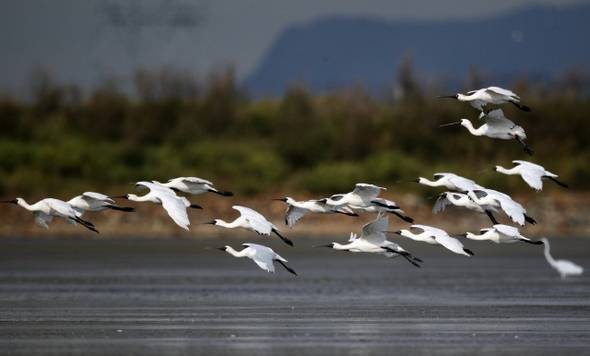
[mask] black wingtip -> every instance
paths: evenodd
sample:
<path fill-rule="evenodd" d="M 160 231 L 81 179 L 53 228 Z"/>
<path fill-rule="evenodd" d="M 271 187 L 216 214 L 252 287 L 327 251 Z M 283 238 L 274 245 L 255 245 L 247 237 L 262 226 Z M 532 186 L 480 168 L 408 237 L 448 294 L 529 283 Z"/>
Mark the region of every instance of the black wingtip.
<path fill-rule="evenodd" d="M 533 225 L 537 224 L 536 220 L 531 217 L 530 217 L 525 214 L 524 215 L 526 222 L 527 222 Z"/>
<path fill-rule="evenodd" d="M 216 193 L 223 196 L 234 196 L 234 193 L 233 192 L 225 191 L 219 191 L 217 192 Z"/>
<path fill-rule="evenodd" d="M 463 249 L 464 251 L 465 252 L 471 256 L 474 256 L 474 253 L 468 249 L 463 248 L 465 249 Z"/>
<path fill-rule="evenodd" d="M 204 209 L 200 206 L 195 204 L 192 204 L 188 207 L 192 208 L 197 209 Z"/>

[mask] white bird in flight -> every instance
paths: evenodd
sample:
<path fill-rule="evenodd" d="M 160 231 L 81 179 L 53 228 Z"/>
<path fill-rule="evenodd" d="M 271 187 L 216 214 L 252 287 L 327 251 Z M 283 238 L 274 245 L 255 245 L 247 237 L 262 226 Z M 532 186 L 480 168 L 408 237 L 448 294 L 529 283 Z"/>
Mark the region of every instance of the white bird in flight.
<path fill-rule="evenodd" d="M 510 226 L 501 224 L 496 224 L 491 228 L 485 228 L 480 230 L 480 236 L 470 232 L 467 232 L 461 236 L 463 236 L 467 238 L 472 240 L 485 241 L 489 241 L 498 244 L 510 244 L 514 243 L 523 242 L 531 244 L 543 244 L 543 241 L 534 241 L 521 235 L 519 229 L 515 227 Z"/>
<path fill-rule="evenodd" d="M 550 265 L 557 270 L 563 280 L 569 275 L 582 275 L 584 268 L 570 261 L 566 260 L 555 260 L 550 254 L 550 248 L 549 241 L 544 237 L 540 239 L 545 245 L 544 252 L 545 257 Z"/>
<path fill-rule="evenodd" d="M 433 208 L 432 212 L 435 214 L 440 211 L 444 211 L 447 205 L 451 204 L 460 207 L 464 207 L 470 210 L 477 212 L 481 214 L 485 214 L 491 219 L 493 224 L 497 224 L 498 223 L 492 213 L 497 212 L 496 208 L 492 206 L 483 204 L 479 204 L 473 201 L 468 195 L 464 193 L 454 192 L 444 192 L 439 195 L 437 200 Z"/>
<path fill-rule="evenodd" d="M 123 198 L 137 202 L 151 202 L 162 206 L 177 225 L 188 231 L 188 226 L 190 223 L 187 212 L 187 208 L 189 207 L 197 209 L 203 209 L 199 206 L 191 203 L 184 197 L 180 197 L 171 189 L 158 184 L 145 181 L 142 181 L 135 183 L 135 189 L 138 194 L 145 189 L 149 189 L 149 193 L 142 196 L 138 196 L 134 194 L 129 194 L 122 196 L 111 196 L 111 198 Z"/>
<path fill-rule="evenodd" d="M 417 241 L 425 242 L 430 244 L 442 246 L 455 253 L 467 256 L 473 256 L 474 254 L 468 249 L 464 248 L 463 244 L 458 240 L 449 236 L 447 232 L 441 229 L 436 228 L 424 225 L 412 225 L 409 230 L 404 229 L 392 232 L 411 239 Z"/>
<path fill-rule="evenodd" d="M 520 98 L 513 92 L 509 90 L 494 86 L 489 87 L 470 91 L 465 95 L 460 93 L 449 96 L 439 96 L 439 98 L 452 98 L 464 102 L 469 102 L 473 107 L 483 111 L 483 107 L 489 103 L 497 105 L 507 103 L 511 103 L 520 109 L 528 112 L 532 111 L 529 107 L 519 104 Z"/>
<path fill-rule="evenodd" d="M 472 180 L 457 175 L 453 173 L 434 173 L 434 182 L 422 177 L 413 180 L 405 181 L 408 182 L 415 182 L 424 185 L 435 187 L 443 186 L 450 190 L 454 191 L 463 192 L 470 190 L 481 189 L 485 188 L 477 184 Z M 397 181 L 400 182 L 405 182 L 403 181 Z"/>
<path fill-rule="evenodd" d="M 356 234 L 351 233 L 349 243 L 344 245 L 334 242 L 327 245 L 319 245 L 313 247 L 328 247 L 337 250 L 352 252 L 361 252 L 382 254 L 388 257 L 392 257 L 403 256 L 409 262 L 418 268 L 420 265 L 416 262 L 422 262 L 421 260 L 413 256 L 397 244 L 390 241 L 386 240 L 385 233 L 388 223 L 388 217 L 381 218 L 380 214 L 376 219 L 363 226 L 362 230 L 363 232 L 359 239 Z"/>
<path fill-rule="evenodd" d="M 230 246 L 226 246 L 219 249 L 239 258 L 243 257 L 247 257 L 251 259 L 262 269 L 270 273 L 274 273 L 275 269 L 274 264 L 275 261 L 279 263 L 291 273 L 297 276 L 296 272 L 285 264 L 286 260 L 276 253 L 270 248 L 265 246 L 253 243 L 244 243 L 243 246 L 247 246 L 241 251 L 236 251 Z"/>
<path fill-rule="evenodd" d="M 353 206 L 358 209 L 358 208 L 362 209 L 374 205 L 373 200 L 375 200 L 382 190 L 385 190 L 386 188 L 375 186 L 377 185 L 362 183 L 357 183 L 355 189 L 351 192 L 344 194 L 335 194 L 325 200 L 328 205 L 337 206 L 348 205 Z"/>
<path fill-rule="evenodd" d="M 349 205 L 349 207 L 355 210 L 362 212 L 374 213 L 381 214 L 393 214 L 406 222 L 413 223 L 414 219 L 408 216 L 401 215 L 405 212 L 399 208 L 395 202 L 381 198 L 376 198 L 371 201 L 371 205 L 362 207 L 359 206 Z"/>
<path fill-rule="evenodd" d="M 64 201 L 52 198 L 46 198 L 41 200 L 33 205 L 29 205 L 24 199 L 20 197 L 10 201 L 4 201 L 1 203 L 14 203 L 32 212 L 35 221 L 40 228 L 48 229 L 47 223 L 51 222 L 54 216 L 65 218 L 68 223 L 74 226 L 78 223 L 90 230 L 98 233 L 93 224 L 87 221 L 81 219 L 82 214 L 72 207 L 71 205 Z"/>
<path fill-rule="evenodd" d="M 231 207 L 240 212 L 240 217 L 229 223 L 220 219 L 216 219 L 210 222 L 206 222 L 201 224 L 211 224 L 222 227 L 231 229 L 236 228 L 242 228 L 249 231 L 255 232 L 261 235 L 269 235 L 273 232 L 286 243 L 291 246 L 293 246 L 293 242 L 281 235 L 275 225 L 269 221 L 262 215 L 251 208 L 235 205 Z"/>
<path fill-rule="evenodd" d="M 177 178 L 171 179 L 166 183 L 162 183 L 155 181 L 154 182 L 174 190 L 195 195 L 202 195 L 210 192 L 224 196 L 233 196 L 233 192 L 223 191 L 219 191 L 212 187 L 213 183 L 209 181 L 200 178 L 192 177 L 181 177 Z"/>
<path fill-rule="evenodd" d="M 291 229 L 293 225 L 310 211 L 317 214 L 341 214 L 351 216 L 359 216 L 345 206 L 334 206 L 326 204 L 326 199 L 302 201 L 296 201 L 290 197 L 284 197 L 286 198 L 272 199 L 269 200 L 277 200 L 285 202 L 289 205 L 286 211 L 285 222 Z"/>
<path fill-rule="evenodd" d="M 516 140 L 524 151 L 529 155 L 533 157 L 534 151 L 526 145 L 523 141 L 526 137 L 526 133 L 522 127 L 514 124 L 512 121 L 505 118 L 501 109 L 497 109 L 488 112 L 487 114 L 481 113 L 478 120 L 484 120 L 486 123 L 475 129 L 471 121 L 465 119 L 455 122 L 439 125 L 439 127 L 443 127 L 455 125 L 460 125 L 466 127 L 471 134 L 475 136 L 486 136 L 492 138 L 507 140 Z"/>
<path fill-rule="evenodd" d="M 522 226 L 525 226 L 525 221 L 531 224 L 536 224 L 536 221 L 532 218 L 526 215 L 526 209 L 520 204 L 516 202 L 508 195 L 491 189 L 480 190 L 468 191 L 467 195 L 476 203 L 480 205 L 488 205 L 497 209 L 501 209 L 515 222 Z M 498 222 L 494 222 L 495 225 Z"/>
<path fill-rule="evenodd" d="M 563 187 L 568 188 L 568 185 L 557 180 L 557 175 L 548 171 L 544 167 L 527 161 L 517 160 L 513 160 L 514 167 L 510 169 L 506 169 L 501 166 L 496 166 L 490 170 L 509 175 L 520 175 L 527 184 L 532 188 L 538 191 L 542 190 L 543 185 L 542 181 L 549 179 Z"/>
<path fill-rule="evenodd" d="M 66 202 L 83 215 L 85 211 L 95 211 L 93 212 L 101 211 L 109 209 L 122 211 L 127 212 L 133 212 L 136 210 L 131 207 L 120 207 L 114 204 L 116 202 L 106 195 L 100 193 L 92 192 L 86 192 L 81 195 L 75 197 Z"/>

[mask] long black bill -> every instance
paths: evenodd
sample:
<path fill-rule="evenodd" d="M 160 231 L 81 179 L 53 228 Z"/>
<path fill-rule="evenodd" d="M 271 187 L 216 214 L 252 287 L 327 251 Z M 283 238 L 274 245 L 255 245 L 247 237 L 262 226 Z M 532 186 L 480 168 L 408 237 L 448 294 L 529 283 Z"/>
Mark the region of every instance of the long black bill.
<path fill-rule="evenodd" d="M 456 125 L 460 125 L 461 123 L 461 121 L 457 121 L 457 122 L 448 123 L 439 125 L 439 129 L 441 127 L 444 127 Z"/>

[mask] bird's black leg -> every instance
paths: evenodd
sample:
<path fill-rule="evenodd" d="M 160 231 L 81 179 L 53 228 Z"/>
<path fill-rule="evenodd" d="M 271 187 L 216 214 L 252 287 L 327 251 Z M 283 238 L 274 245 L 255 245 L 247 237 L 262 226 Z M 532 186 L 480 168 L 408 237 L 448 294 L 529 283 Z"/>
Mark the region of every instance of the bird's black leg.
<path fill-rule="evenodd" d="M 281 260 L 276 259 L 273 261 L 276 261 L 282 265 L 285 269 L 291 273 L 297 276 L 297 273 L 295 271 L 284 264 Z"/>

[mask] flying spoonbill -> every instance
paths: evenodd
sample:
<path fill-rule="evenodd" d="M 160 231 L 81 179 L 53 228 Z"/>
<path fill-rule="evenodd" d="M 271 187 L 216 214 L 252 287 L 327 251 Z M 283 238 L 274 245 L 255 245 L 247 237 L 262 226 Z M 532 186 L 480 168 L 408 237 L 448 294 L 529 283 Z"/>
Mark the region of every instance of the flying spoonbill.
<path fill-rule="evenodd" d="M 131 207 L 118 207 L 111 198 L 106 195 L 100 193 L 92 192 L 86 192 L 81 195 L 75 197 L 66 202 L 72 206 L 72 207 L 83 215 L 85 211 L 101 211 L 109 209 L 122 211 L 127 212 L 133 212 L 136 210 Z"/>
<path fill-rule="evenodd" d="M 190 223 L 187 212 L 187 208 L 189 207 L 197 209 L 203 209 L 199 206 L 191 203 L 184 197 L 180 197 L 171 189 L 158 184 L 145 181 L 141 181 L 136 183 L 135 184 L 135 189 L 138 194 L 145 189 L 149 189 L 149 193 L 142 196 L 138 196 L 134 194 L 129 194 L 122 196 L 113 196 L 110 198 L 123 198 L 137 202 L 144 202 L 148 201 L 157 204 L 162 205 L 169 215 L 177 225 L 188 231 L 188 226 Z"/>
<path fill-rule="evenodd" d="M 482 205 L 488 205 L 498 209 L 502 209 L 512 220 L 522 226 L 525 226 L 525 221 L 531 224 L 536 224 L 536 221 L 532 218 L 526 215 L 526 209 L 520 204 L 516 202 L 508 195 L 491 189 L 486 189 L 482 190 L 468 191 L 467 195 L 476 203 Z"/>
<path fill-rule="evenodd" d="M 292 247 L 294 242 L 282 236 L 276 226 L 269 221 L 262 215 L 251 208 L 235 205 L 231 207 L 240 212 L 241 216 L 230 223 L 220 219 L 216 219 L 210 222 L 202 223 L 205 224 L 211 224 L 222 227 L 231 229 L 236 228 L 241 228 L 263 235 L 269 235 L 274 232 L 279 237 L 286 243 Z"/>
<path fill-rule="evenodd" d="M 240 251 L 236 251 L 230 246 L 226 246 L 219 249 L 239 258 L 243 257 L 247 257 L 251 259 L 262 269 L 270 273 L 274 273 L 275 270 L 273 261 L 275 261 L 279 263 L 291 273 L 297 276 L 296 272 L 285 264 L 286 260 L 276 253 L 270 248 L 265 246 L 253 243 L 245 243 L 242 245 L 247 247 Z"/>
<path fill-rule="evenodd" d="M 486 123 L 475 129 L 471 121 L 462 118 L 460 121 L 439 125 L 439 127 L 443 127 L 455 125 L 460 125 L 466 127 L 471 134 L 475 136 L 486 136 L 492 138 L 507 140 L 516 140 L 524 151 L 532 157 L 535 152 L 522 141 L 527 138 L 524 129 L 520 126 L 516 125 L 511 121 L 505 118 L 501 109 L 491 110 L 486 114 L 482 112 L 479 117 L 479 120 L 484 120 Z"/>
<path fill-rule="evenodd" d="M 214 185 L 209 181 L 200 178 L 192 177 L 181 177 L 177 178 L 171 179 L 166 183 L 162 183 L 155 181 L 154 182 L 174 190 L 195 195 L 202 195 L 210 192 L 224 196 L 233 196 L 233 192 L 223 191 L 219 191 L 211 186 Z"/>
<path fill-rule="evenodd" d="M 498 210 L 494 207 L 489 205 L 483 204 L 478 204 L 471 199 L 467 194 L 455 192 L 445 192 L 440 194 L 433 208 L 432 212 L 435 214 L 440 211 L 444 211 L 446 206 L 450 204 L 461 207 L 464 207 L 470 210 L 477 212 L 481 214 L 485 214 L 491 219 L 493 224 L 498 224 L 492 213 Z"/>
<path fill-rule="evenodd" d="M 286 198 L 274 199 L 269 200 L 277 200 L 285 202 L 289 205 L 286 211 L 285 223 L 289 225 L 290 228 L 309 211 L 318 214 L 341 214 L 351 216 L 359 216 L 344 206 L 334 206 L 326 204 L 326 199 L 302 201 L 296 201 L 290 197 L 284 197 Z"/>
<path fill-rule="evenodd" d="M 548 262 L 553 268 L 557 270 L 563 280 L 569 275 L 582 275 L 584 268 L 570 261 L 566 260 L 555 260 L 550 254 L 550 248 L 549 241 L 544 237 L 540 239 L 545 245 L 544 250 L 544 255 Z"/>
<path fill-rule="evenodd" d="M 349 205 L 349 207 L 355 210 L 362 212 L 374 213 L 381 214 L 393 214 L 406 222 L 413 223 L 414 219 L 408 216 L 401 215 L 405 212 L 397 206 L 395 202 L 388 200 L 380 198 L 376 198 L 370 201 L 371 205 L 362 207 L 360 206 Z"/>
<path fill-rule="evenodd" d="M 14 203 L 32 212 L 35 221 L 40 228 L 48 229 L 47 223 L 52 221 L 54 216 L 65 218 L 68 223 L 74 226 L 78 223 L 92 231 L 98 233 L 93 224 L 87 221 L 81 219 L 82 214 L 72 207 L 71 205 L 64 201 L 52 198 L 46 198 L 41 200 L 33 205 L 29 205 L 24 199 L 20 197 L 10 201 L 4 201 L 1 203 Z"/>
<path fill-rule="evenodd" d="M 473 256 L 474 254 L 468 249 L 464 248 L 463 244 L 458 240 L 449 236 L 447 232 L 441 229 L 436 228 L 424 225 L 412 225 L 409 230 L 403 229 L 392 233 L 394 233 L 412 239 L 412 240 L 424 242 L 435 245 L 440 245 L 455 253 L 467 256 Z"/>
<path fill-rule="evenodd" d="M 485 228 L 480 230 L 480 235 L 476 235 L 470 232 L 467 232 L 461 236 L 463 236 L 471 240 L 488 241 L 498 244 L 510 244 L 520 242 L 525 242 L 531 244 L 543 244 L 543 241 L 534 241 L 521 235 L 519 229 L 515 227 L 510 226 L 501 224 L 496 224 L 491 228 Z"/>
<path fill-rule="evenodd" d="M 327 247 L 338 250 L 353 252 L 361 252 L 382 254 L 388 257 L 392 257 L 403 256 L 409 262 L 418 268 L 420 266 L 417 262 L 422 262 L 421 260 L 413 256 L 402 248 L 397 244 L 387 240 L 384 234 L 388 224 L 388 217 L 381 218 L 381 213 L 376 219 L 363 226 L 362 230 L 363 232 L 360 238 L 357 238 L 357 235 L 351 232 L 349 243 L 344 245 L 335 242 L 325 245 L 313 246 L 316 247 Z"/>
<path fill-rule="evenodd" d="M 532 111 L 529 107 L 519 104 L 520 98 L 512 91 L 494 86 L 489 86 L 491 87 L 470 91 L 466 95 L 458 93 L 459 94 L 448 96 L 437 96 L 440 98 L 452 98 L 464 102 L 469 102 L 473 107 L 483 111 L 482 107 L 489 103 L 494 104 L 498 104 L 511 103 L 520 109 L 528 112 Z"/>
<path fill-rule="evenodd" d="M 472 180 L 457 175 L 453 173 L 434 173 L 434 182 L 422 177 L 412 180 L 407 182 L 414 182 L 425 185 L 435 187 L 441 186 L 445 187 L 450 190 L 455 191 L 464 192 L 470 190 L 479 189 L 483 189 L 483 187 L 477 184 Z M 402 180 L 397 182 L 403 182 Z"/>
<path fill-rule="evenodd" d="M 563 187 L 568 188 L 568 185 L 556 179 L 557 175 L 546 170 L 541 166 L 527 161 L 517 160 L 513 160 L 514 167 L 510 169 L 506 169 L 501 166 L 496 166 L 490 170 L 509 175 L 520 175 L 527 184 L 532 188 L 541 192 L 543 184 L 542 181 L 549 179 Z"/>
<path fill-rule="evenodd" d="M 326 199 L 326 204 L 334 206 L 350 205 L 360 209 L 374 205 L 372 201 L 380 194 L 381 190 L 385 190 L 386 188 L 375 186 L 377 185 L 362 183 L 357 183 L 355 189 L 351 192 L 344 194 L 336 194 Z"/>

